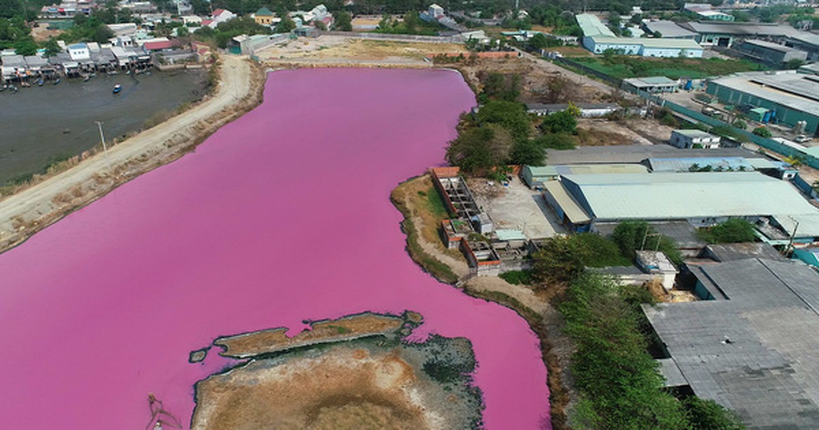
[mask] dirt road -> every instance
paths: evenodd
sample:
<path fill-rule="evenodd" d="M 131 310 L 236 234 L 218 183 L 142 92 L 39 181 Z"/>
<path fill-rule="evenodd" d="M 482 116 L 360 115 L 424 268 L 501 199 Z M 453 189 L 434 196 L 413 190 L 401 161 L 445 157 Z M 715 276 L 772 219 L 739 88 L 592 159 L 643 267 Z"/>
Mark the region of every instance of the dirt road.
<path fill-rule="evenodd" d="M 187 111 L 161 124 L 89 158 L 72 168 L 6 198 L 0 202 L 0 252 L 20 243 L 36 232 L 58 220 L 67 214 L 90 203 L 125 182 L 139 175 L 178 158 L 193 148 L 222 125 L 234 119 L 258 104 L 260 100 L 264 79 L 263 73 L 243 57 L 222 56 L 221 83 L 215 94 Z"/>

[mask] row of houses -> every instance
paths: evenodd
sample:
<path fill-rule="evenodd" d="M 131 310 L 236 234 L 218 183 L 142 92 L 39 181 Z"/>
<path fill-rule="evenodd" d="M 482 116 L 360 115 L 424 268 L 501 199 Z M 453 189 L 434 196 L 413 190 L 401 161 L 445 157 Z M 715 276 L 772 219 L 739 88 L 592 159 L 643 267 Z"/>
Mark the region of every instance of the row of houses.
<path fill-rule="evenodd" d="M 95 43 L 78 43 L 65 46 L 65 50 L 47 58 L 43 54 L 28 56 L 16 55 L 12 53 L 5 53 L 0 58 L 2 65 L 2 81 L 22 81 L 31 78 L 41 78 L 48 79 L 59 75 L 76 76 L 83 73 L 100 72 L 106 72 L 118 70 L 139 70 L 153 66 L 153 55 L 172 52 L 181 49 L 186 53 L 193 55 L 193 51 L 188 51 L 176 40 L 163 39 L 144 43 L 139 46 L 126 47 L 107 44 L 102 45 Z"/>

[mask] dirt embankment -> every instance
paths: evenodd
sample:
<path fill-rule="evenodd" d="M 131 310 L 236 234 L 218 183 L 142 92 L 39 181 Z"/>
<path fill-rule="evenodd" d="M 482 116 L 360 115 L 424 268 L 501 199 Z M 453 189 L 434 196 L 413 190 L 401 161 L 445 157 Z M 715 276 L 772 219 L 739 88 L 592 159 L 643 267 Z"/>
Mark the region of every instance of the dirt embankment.
<path fill-rule="evenodd" d="M 192 150 L 208 136 L 225 124 L 243 115 L 261 102 L 265 78 L 264 69 L 242 57 L 224 56 L 219 72 L 220 82 L 215 94 L 204 99 L 190 109 L 129 139 L 108 148 L 107 152 L 94 154 L 67 170 L 46 178 L 3 199 L 0 203 L 0 252 L 19 244 L 35 233 L 74 211 L 89 204 L 124 183 L 155 168 L 173 161 Z"/>
<path fill-rule="evenodd" d="M 552 295 L 542 293 L 521 285 L 513 285 L 498 277 L 471 277 L 465 260 L 454 258 L 441 246 L 441 239 L 436 232 L 440 217 L 431 212 L 429 207 L 425 205 L 422 193 L 437 192 L 432 186 L 430 175 L 423 175 L 400 184 L 391 194 L 392 201 L 405 217 L 403 225 L 407 238 L 407 249 L 412 259 L 428 272 L 443 282 L 452 283 L 452 276 L 456 277 L 457 284 L 469 295 L 503 305 L 515 311 L 527 321 L 540 340 L 543 359 L 549 372 L 548 381 L 550 392 L 551 416 L 553 429 L 568 429 L 566 412 L 572 400 L 577 398 L 572 386 L 569 364 L 572 347 L 570 340 L 562 331 L 564 324 L 563 319 L 551 303 Z"/>

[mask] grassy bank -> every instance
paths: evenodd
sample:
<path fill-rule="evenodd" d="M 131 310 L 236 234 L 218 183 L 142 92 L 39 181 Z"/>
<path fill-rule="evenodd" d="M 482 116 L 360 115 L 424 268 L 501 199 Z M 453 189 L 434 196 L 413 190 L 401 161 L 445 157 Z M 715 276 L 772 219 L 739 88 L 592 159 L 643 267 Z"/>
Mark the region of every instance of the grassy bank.
<path fill-rule="evenodd" d="M 449 266 L 443 263 L 425 251 L 419 242 L 419 236 L 421 232 L 421 226 L 416 226 L 413 220 L 413 212 L 408 205 L 408 199 L 422 200 L 425 204 L 419 206 L 427 208 L 424 215 L 431 221 L 439 221 L 448 215 L 439 197 L 439 203 L 433 203 L 438 193 L 432 194 L 423 190 L 424 196 L 418 192 L 414 197 L 406 185 L 416 178 L 412 178 L 398 186 L 391 194 L 391 201 L 404 217 L 402 224 L 402 229 L 407 236 L 407 250 L 411 258 L 426 271 L 442 282 L 453 284 L 458 281 L 458 277 Z"/>
<path fill-rule="evenodd" d="M 764 70 L 762 66 L 746 60 L 722 59 L 718 58 L 702 59 L 660 58 L 645 58 L 629 56 L 596 56 L 571 58 L 571 60 L 577 62 L 597 71 L 616 78 L 627 78 L 657 76 L 665 76 L 672 79 L 685 78 L 701 79 L 711 76 L 718 76 L 741 72 Z"/>

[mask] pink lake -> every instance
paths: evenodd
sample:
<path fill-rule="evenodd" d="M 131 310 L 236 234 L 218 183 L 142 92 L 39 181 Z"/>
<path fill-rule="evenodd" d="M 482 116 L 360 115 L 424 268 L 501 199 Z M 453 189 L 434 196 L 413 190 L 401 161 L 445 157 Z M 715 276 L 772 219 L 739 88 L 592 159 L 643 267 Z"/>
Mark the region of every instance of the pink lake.
<path fill-rule="evenodd" d="M 422 313 L 426 320 L 419 333 L 471 339 L 479 365 L 473 379 L 484 393 L 486 429 L 550 428 L 546 370 L 541 360 L 538 340 L 523 319 L 507 308 L 469 297 L 423 272 L 406 254 L 400 214 L 388 200 L 395 185 L 443 161 L 445 142 L 454 137 L 459 113 L 472 107 L 475 98 L 458 73 L 446 71 L 319 69 L 275 72 L 269 75 L 263 105 L 215 133 L 192 154 L 136 179 L 40 233 L 21 246 L 0 255 L 0 414 L 3 429 L 142 429 L 150 419 L 146 397 L 150 391 L 187 424 L 193 409 L 193 384 L 227 364 L 212 351 L 203 364 L 188 364 L 189 352 L 209 345 L 215 337 L 281 326 L 301 330 L 304 320 L 326 319 L 366 311 L 399 313 L 407 309 Z"/>

